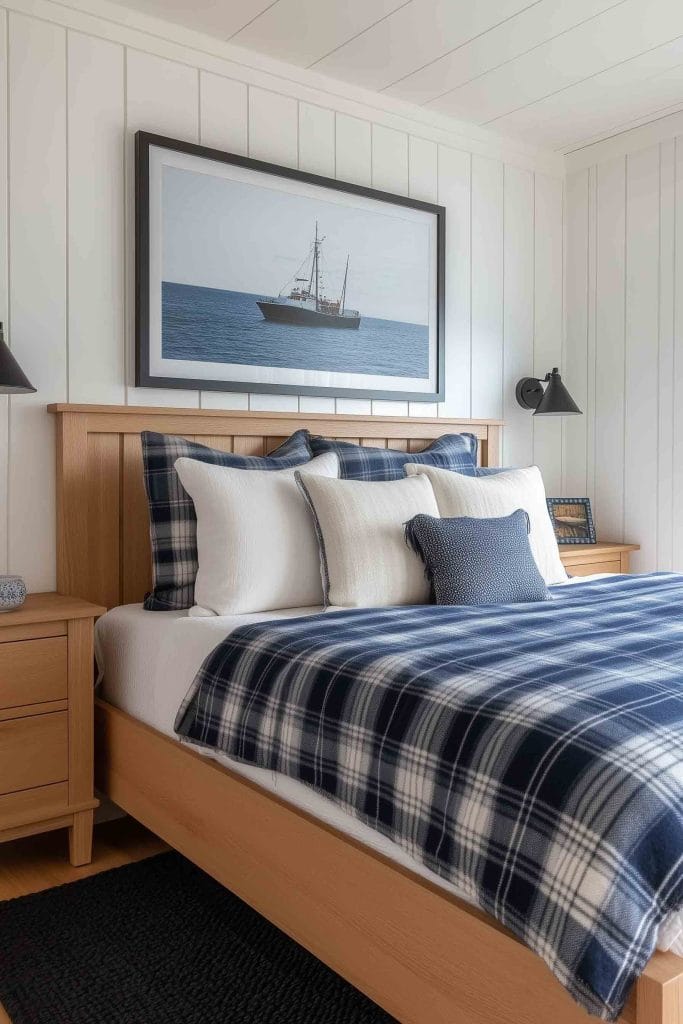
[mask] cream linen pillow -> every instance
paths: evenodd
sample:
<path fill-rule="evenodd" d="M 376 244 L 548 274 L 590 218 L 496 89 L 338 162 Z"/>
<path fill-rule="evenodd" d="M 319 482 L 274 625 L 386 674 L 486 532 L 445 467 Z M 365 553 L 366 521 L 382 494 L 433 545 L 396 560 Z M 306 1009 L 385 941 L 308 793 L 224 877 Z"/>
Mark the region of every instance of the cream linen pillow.
<path fill-rule="evenodd" d="M 248 613 L 290 607 L 321 605 L 323 598 L 314 520 L 294 477 L 295 469 L 261 471 L 211 465 L 183 457 L 174 463 L 182 485 L 193 499 L 197 520 L 198 569 L 195 586 L 195 614 L 201 614 L 201 610 L 218 615 Z M 336 477 L 338 470 L 337 455 L 330 453 L 315 458 L 301 467 L 304 475 Z"/>
<path fill-rule="evenodd" d="M 427 603 L 430 596 L 430 584 L 426 581 L 423 562 L 407 545 L 404 538 L 404 524 L 419 513 L 439 517 L 438 508 L 429 479 L 420 477 L 382 482 L 370 482 L 346 479 L 332 480 L 296 471 L 296 477 L 315 514 L 320 546 L 320 560 L 326 604 L 334 606 L 369 607 Z"/>
<path fill-rule="evenodd" d="M 537 467 L 521 468 L 482 477 L 471 477 L 434 467 L 411 463 L 405 466 L 406 477 L 425 476 L 431 481 L 441 517 L 461 517 L 490 518 L 508 516 L 519 508 L 528 512 L 530 523 L 529 541 L 538 568 L 547 585 L 565 582 L 568 577 L 560 559 L 558 547 L 547 508 L 545 491 L 541 473 Z"/>

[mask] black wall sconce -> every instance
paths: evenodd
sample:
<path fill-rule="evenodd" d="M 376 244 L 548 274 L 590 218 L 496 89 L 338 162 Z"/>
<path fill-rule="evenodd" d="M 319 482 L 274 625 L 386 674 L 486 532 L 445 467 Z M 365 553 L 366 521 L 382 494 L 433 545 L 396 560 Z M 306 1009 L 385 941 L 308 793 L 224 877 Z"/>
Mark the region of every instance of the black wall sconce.
<path fill-rule="evenodd" d="M 4 339 L 3 325 L 0 321 L 0 394 L 32 393 L 36 391 L 22 370 Z"/>
<path fill-rule="evenodd" d="M 534 409 L 533 415 L 574 415 L 582 413 L 572 398 L 562 381 L 558 368 L 556 367 L 543 378 L 526 377 L 519 380 L 516 387 L 516 395 L 519 405 L 525 409 Z M 547 388 L 543 387 L 543 383 L 547 383 Z"/>

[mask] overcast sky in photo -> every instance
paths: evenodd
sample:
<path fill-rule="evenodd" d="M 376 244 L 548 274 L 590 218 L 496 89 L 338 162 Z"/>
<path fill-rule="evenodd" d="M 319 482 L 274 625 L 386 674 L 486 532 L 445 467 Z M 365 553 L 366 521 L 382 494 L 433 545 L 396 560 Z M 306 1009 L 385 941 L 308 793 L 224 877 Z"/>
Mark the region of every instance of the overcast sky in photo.
<path fill-rule="evenodd" d="M 347 254 L 350 258 L 346 308 L 357 308 L 362 315 L 419 324 L 428 324 L 430 295 L 430 235 L 428 223 L 409 219 L 387 206 L 387 214 L 326 201 L 316 196 L 310 198 L 173 167 L 163 167 L 163 278 L 167 281 L 266 295 L 278 295 L 293 277 L 312 248 L 316 217 L 323 242 L 324 287 L 327 297 L 339 298 Z"/>

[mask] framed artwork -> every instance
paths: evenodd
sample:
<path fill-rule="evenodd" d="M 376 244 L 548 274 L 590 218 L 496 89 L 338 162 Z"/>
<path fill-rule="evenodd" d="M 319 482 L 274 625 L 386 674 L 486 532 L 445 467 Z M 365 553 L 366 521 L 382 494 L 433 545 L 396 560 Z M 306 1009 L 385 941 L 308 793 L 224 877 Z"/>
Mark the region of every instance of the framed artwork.
<path fill-rule="evenodd" d="M 138 386 L 432 401 L 444 399 L 444 291 L 445 211 L 442 207 L 138 131 L 136 138 L 136 382 Z"/>
<path fill-rule="evenodd" d="M 547 498 L 547 504 L 558 544 L 596 544 L 596 538 L 589 498 Z"/>

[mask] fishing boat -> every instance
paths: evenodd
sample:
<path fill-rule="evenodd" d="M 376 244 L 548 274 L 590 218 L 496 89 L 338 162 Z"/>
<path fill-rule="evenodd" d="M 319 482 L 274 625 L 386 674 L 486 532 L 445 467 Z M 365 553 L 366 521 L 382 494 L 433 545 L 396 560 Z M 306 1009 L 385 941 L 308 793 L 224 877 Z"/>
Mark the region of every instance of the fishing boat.
<path fill-rule="evenodd" d="M 323 294 L 321 264 L 322 245 L 324 238 L 319 236 L 318 224 L 316 220 L 315 236 L 311 253 L 307 256 L 293 280 L 293 284 L 288 294 L 257 300 L 257 304 L 266 320 L 302 326 L 313 326 L 335 328 L 359 329 L 361 318 L 358 310 L 346 309 L 345 304 L 349 262 L 349 256 L 347 255 L 343 284 L 339 299 L 328 298 Z M 310 272 L 303 276 L 299 276 L 310 258 L 311 262 Z"/>

